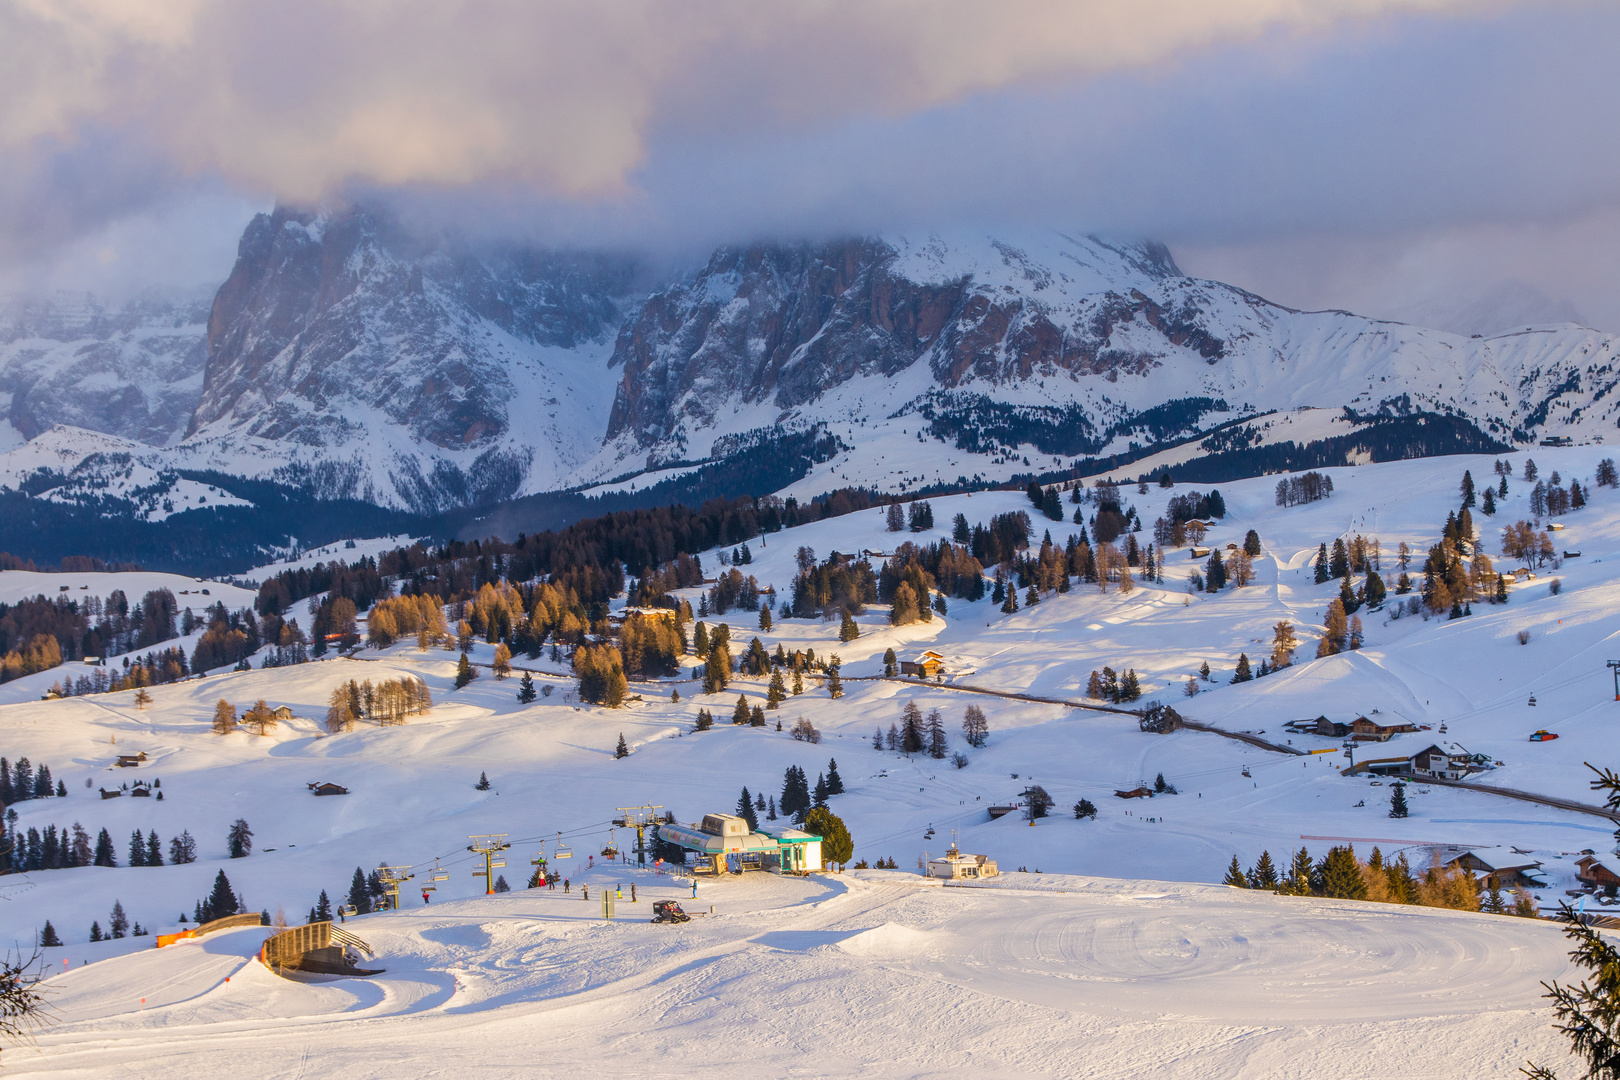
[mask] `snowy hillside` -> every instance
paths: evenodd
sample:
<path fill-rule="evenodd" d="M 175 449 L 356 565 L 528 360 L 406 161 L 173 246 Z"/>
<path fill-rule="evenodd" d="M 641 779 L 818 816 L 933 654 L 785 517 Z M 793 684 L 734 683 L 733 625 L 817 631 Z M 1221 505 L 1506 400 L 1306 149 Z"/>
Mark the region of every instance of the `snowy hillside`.
<path fill-rule="evenodd" d="M 1315 584 L 1310 565 L 1320 543 L 1377 536 L 1390 585 L 1400 542 L 1423 554 L 1438 537 L 1467 468 L 1480 488 L 1497 480 L 1490 457 L 1434 458 L 1331 470 L 1330 499 L 1278 508 L 1272 477 L 1220 485 L 1228 509 L 1205 542 L 1224 548 L 1255 529 L 1263 546 L 1254 583 L 1213 594 L 1188 592 L 1189 553 L 1172 550 L 1163 581 L 1105 594 L 1084 582 L 1006 615 L 991 601 L 950 601 L 944 618 L 890 628 L 883 606 L 869 607 L 856 640 L 838 643 L 838 623 L 780 617 L 763 633 L 749 611 L 727 613 L 734 640 L 842 656 L 846 695 L 834 701 L 815 678 L 775 714 L 819 728 L 820 744 L 725 722 L 739 692 L 762 702 L 765 681 L 744 676 L 712 698 L 688 678 L 636 685 L 625 709 L 579 706 L 565 663 L 517 661 L 554 692 L 522 706 L 514 678 L 453 687 L 456 653 L 404 644 L 348 659 L 214 676 L 152 688 L 153 704 L 137 710 L 129 693 L 39 702 L 52 671 L 0 686 L 0 755 L 49 765 L 69 795 L 17 803 L 18 827 L 108 829 L 122 865 L 42 871 L 1 879 L 7 943 L 26 944 L 47 918 L 64 937 L 60 1027 L 20 1069 L 102 1066 L 108 1029 L 181 1072 L 232 1067 L 251 1032 L 254 1057 L 301 1054 L 316 1023 L 345 1071 L 368 1076 L 364 1047 L 406 1014 L 440 1047 L 459 1047 L 488 1020 L 544 1025 L 559 1069 L 584 1062 L 605 1044 L 642 1046 L 652 1073 L 733 1030 L 744 1002 L 789 994 L 791 1023 L 872 1032 L 886 1001 L 949 1017 L 884 1039 L 884 1059 L 914 1061 L 917 1075 L 947 1072 L 939 1040 L 970 1049 L 977 1069 L 1068 1074 L 1077 1030 L 1108 1075 L 1154 1067 L 1168 1076 L 1249 1076 L 1286 1060 L 1304 1076 L 1384 1076 L 1392 1053 L 1410 1064 L 1399 1075 L 1510 1075 L 1526 1057 L 1556 1058 L 1537 982 L 1565 976 L 1564 944 L 1553 926 L 1491 916 L 1210 890 L 1228 863 L 1348 842 L 1424 865 L 1437 845 L 1541 865 L 1543 909 L 1563 897 L 1583 849 L 1608 859 L 1615 824 L 1603 817 L 1474 790 L 1411 784 L 1409 817 L 1391 820 L 1389 786 L 1346 773 L 1342 740 L 1288 733 L 1283 724 L 1306 718 L 1408 720 L 1417 730 L 1357 748 L 1357 758 L 1411 756 L 1432 742 L 1453 741 L 1491 762 L 1471 782 L 1590 804 L 1586 763 L 1620 766 L 1608 646 L 1620 631 L 1620 492 L 1594 484 L 1601 448 L 1536 449 L 1542 479 L 1579 480 L 1591 502 L 1559 519 L 1557 551 L 1579 552 L 1510 587 L 1509 602 L 1450 619 L 1365 609 L 1362 649 L 1313 659 L 1336 582 Z M 852 831 L 856 860 L 895 859 L 901 869 L 801 882 L 755 877 L 702 883 L 694 909 L 717 915 L 676 930 L 646 926 L 646 901 L 690 886 L 597 860 L 620 806 L 659 803 L 685 821 L 734 807 L 741 787 L 775 799 L 789 765 L 820 776 L 834 760 L 848 790 L 830 802 Z M 260 940 L 252 930 L 156 953 L 145 938 L 91 945 L 88 929 L 118 902 L 155 932 L 173 929 L 223 869 L 248 906 L 301 919 L 323 891 L 336 903 L 358 867 L 412 865 L 423 882 L 437 860 L 449 871 L 428 907 L 411 891 L 402 912 L 350 921 L 390 972 L 373 983 L 283 984 L 245 960 Z M 973 524 L 1019 509 L 1061 543 L 1074 525 L 1044 519 L 1020 492 L 933 499 L 934 532 L 890 534 L 878 509 L 820 521 L 754 540 L 745 570 L 786 596 L 798 547 L 849 552 L 946 537 L 957 512 Z M 1083 704 L 1090 671 L 1135 669 L 1147 693 L 1197 722 L 1321 754 L 1300 757 L 1197 730 L 1145 735 L 1132 717 L 997 695 L 1011 692 Z M 319 720 L 339 683 L 419 675 L 437 704 L 404 725 L 328 735 Z M 571 886 L 637 882 L 642 903 L 612 925 L 571 894 L 520 890 L 536 851 L 555 852 L 559 832 L 572 849 Z M 941 712 L 966 765 L 872 748 L 909 701 Z M 1006 875 L 985 891 L 920 889 L 913 868 L 952 842 L 997 859 Z M 288 705 L 296 716 L 265 737 L 209 732 L 218 699 Z M 122 866 L 130 831 L 197 838 L 198 862 L 157 867 Z M 510 897 L 482 898 L 466 837 L 508 833 Z M 1520 452 L 1494 518 L 1473 510 L 1485 551 L 1498 561 L 1500 527 L 1530 515 Z M 1284 619 L 1302 640 L 1294 666 L 1248 683 L 1229 683 L 1240 652 L 1257 665 Z M 942 684 L 880 678 L 888 647 L 905 659 L 927 646 L 946 656 Z M 1036 782 L 1054 797 L 1054 814 L 1035 823 L 987 814 Z M 1184 485 L 1121 493 L 1150 526 Z M 990 742 L 975 750 L 958 733 L 969 703 L 988 713 Z M 227 859 L 225 831 L 240 816 L 255 830 L 251 856 Z M 162 801 L 95 794 L 134 780 L 161 780 Z M 867 1061 L 845 1043 L 814 1074 L 847 1076 Z M 1181 793 L 1137 801 L 1113 796 L 1161 775 Z M 467 1044 L 462 1058 L 509 1070 L 518 1059 Z M 57 577 L 0 575 L 9 597 Z M 756 1067 L 760 1076 L 792 1071 L 774 1049 Z M 1084 797 L 1100 809 L 1096 820 L 1076 820 L 1067 808 Z M 1207 661 L 1213 675 L 1191 699 L 1182 689 Z M 326 780 L 351 794 L 315 799 L 306 786 Z M 60 578 L 106 591 L 116 574 Z M 113 769 L 115 754 L 147 753 L 138 770 Z M 712 732 L 692 732 L 700 707 L 721 718 Z M 184 1049 L 161 1045 L 187 1024 Z"/>

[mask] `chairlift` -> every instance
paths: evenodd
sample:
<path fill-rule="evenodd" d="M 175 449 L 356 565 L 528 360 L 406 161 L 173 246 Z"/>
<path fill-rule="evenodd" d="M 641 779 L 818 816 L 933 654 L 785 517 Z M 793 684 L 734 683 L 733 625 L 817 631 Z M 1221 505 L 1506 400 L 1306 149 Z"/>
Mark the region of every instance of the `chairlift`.
<path fill-rule="evenodd" d="M 341 916 L 348 917 L 352 917 L 357 915 L 357 909 L 355 905 L 351 904 L 340 905 L 339 912 Z"/>
<path fill-rule="evenodd" d="M 449 874 L 447 870 L 439 865 L 439 860 L 435 859 L 435 865 L 430 871 L 428 876 L 430 882 L 449 881 Z"/>
<path fill-rule="evenodd" d="M 1529 697 L 1528 704 L 1531 708 L 1532 707 L 1536 706 L 1537 702 L 1535 697 L 1533 694 Z"/>
<path fill-rule="evenodd" d="M 554 851 L 553 858 L 558 860 L 571 858 L 573 854 L 571 847 L 564 845 L 559 845 Z"/>

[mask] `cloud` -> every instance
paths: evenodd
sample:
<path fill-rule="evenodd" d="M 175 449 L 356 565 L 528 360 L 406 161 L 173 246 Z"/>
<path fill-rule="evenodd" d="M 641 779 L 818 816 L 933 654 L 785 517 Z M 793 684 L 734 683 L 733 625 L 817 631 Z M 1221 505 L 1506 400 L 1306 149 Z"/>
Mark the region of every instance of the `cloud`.
<path fill-rule="evenodd" d="M 1031 0 L 1015 5 L 988 5 L 972 0 L 805 0 L 801 3 L 508 0 L 296 0 L 269 5 L 209 0 L 10 0 L 0 4 L 0 153 L 21 154 L 73 142 L 88 130 L 113 130 L 188 175 L 217 174 L 244 188 L 294 199 L 321 199 L 349 183 L 458 185 L 503 181 L 564 199 L 620 193 L 654 137 L 742 131 L 773 132 L 814 129 L 858 115 L 896 116 L 1033 80 L 1089 75 L 1154 63 L 1185 51 L 1278 31 L 1309 32 L 1393 12 L 1481 10 L 1479 0 L 1135 0 Z"/>
<path fill-rule="evenodd" d="M 1608 309 L 1566 287 L 1581 266 L 1607 283 L 1615 267 L 1597 249 L 1613 231 L 1572 225 L 1620 212 L 1619 13 L 1609 4 L 1450 0 L 1176 0 L 968 3 L 963 0 L 547 3 L 527 0 L 292 0 L 261 6 L 210 0 L 0 0 L 0 267 L 47 260 L 66 276 L 104 236 L 146 236 L 159 225 L 223 251 L 247 208 L 275 199 L 388 198 L 418 225 L 551 243 L 652 247 L 696 256 L 714 242 L 823 235 L 896 227 L 1048 225 L 1166 239 L 1191 260 L 1294 302 L 1400 308 L 1366 277 L 1484 289 L 1486 262 L 1594 313 Z M 161 259 L 123 261 L 161 277 Z"/>

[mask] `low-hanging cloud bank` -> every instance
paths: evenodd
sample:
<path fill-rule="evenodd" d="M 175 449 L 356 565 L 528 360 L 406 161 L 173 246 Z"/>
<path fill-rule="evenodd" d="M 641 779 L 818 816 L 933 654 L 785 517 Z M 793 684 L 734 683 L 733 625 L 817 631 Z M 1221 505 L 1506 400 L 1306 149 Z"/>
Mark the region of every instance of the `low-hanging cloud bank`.
<path fill-rule="evenodd" d="M 1487 0 L 1145 0 L 1129 4 L 1096 0 L 989 5 L 951 0 L 874 2 L 542 3 L 501 0 L 291 0 L 272 6 L 208 0 L 0 0 L 0 271 L 137 217 L 169 223 L 197 192 L 209 208 L 195 228 L 220 229 L 222 192 L 250 201 L 388 197 L 419 223 L 562 243 L 652 246 L 694 251 L 719 241 L 964 224 L 1043 224 L 1156 237 L 1214 252 L 1293 242 L 1305 234 L 1381 238 L 1578 218 L 1620 205 L 1619 14 L 1608 5 Z M 1580 262 L 1578 229 L 1552 235 Z"/>

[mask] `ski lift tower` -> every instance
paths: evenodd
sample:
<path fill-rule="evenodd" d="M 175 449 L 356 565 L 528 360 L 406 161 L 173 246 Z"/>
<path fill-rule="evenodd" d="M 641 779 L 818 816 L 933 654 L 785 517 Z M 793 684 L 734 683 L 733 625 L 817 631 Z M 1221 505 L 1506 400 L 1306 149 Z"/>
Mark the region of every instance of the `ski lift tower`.
<path fill-rule="evenodd" d="M 1615 683 L 1615 700 L 1620 702 L 1620 660 L 1608 660 L 1607 665 L 1613 672 Z"/>
<path fill-rule="evenodd" d="M 494 869 L 506 867 L 505 860 L 495 857 L 501 852 L 507 850 L 511 845 L 505 841 L 509 834 L 481 834 L 469 836 L 470 843 L 466 849 L 483 858 L 484 869 L 472 871 L 473 876 L 484 876 L 486 887 L 486 895 L 494 895 Z"/>
<path fill-rule="evenodd" d="M 619 807 L 621 817 L 613 821 L 614 826 L 634 829 L 637 837 L 636 845 L 637 865 L 646 866 L 645 829 L 658 824 L 658 813 L 664 807 L 655 805 L 648 805 L 639 807 Z"/>
<path fill-rule="evenodd" d="M 410 866 L 379 866 L 375 871 L 382 886 L 388 909 L 399 910 L 399 896 L 401 884 L 414 878 Z"/>

